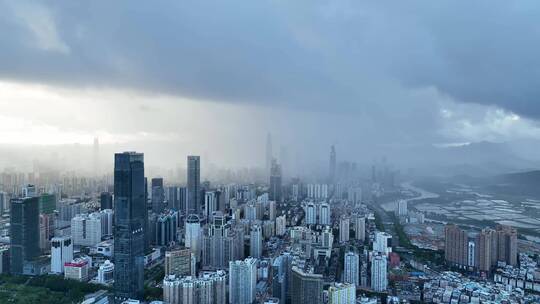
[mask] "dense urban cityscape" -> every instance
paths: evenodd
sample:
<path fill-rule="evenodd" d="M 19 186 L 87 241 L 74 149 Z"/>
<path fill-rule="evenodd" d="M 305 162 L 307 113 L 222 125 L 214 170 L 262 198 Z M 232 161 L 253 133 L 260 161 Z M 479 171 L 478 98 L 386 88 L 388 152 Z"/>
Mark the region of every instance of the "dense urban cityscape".
<path fill-rule="evenodd" d="M 354 162 L 339 161 L 335 145 L 329 149 L 327 177 L 313 183 L 290 177 L 285 183 L 282 166 L 272 152 L 272 139 L 269 133 L 266 144 L 266 183 L 220 184 L 201 179 L 201 169 L 205 160 L 198 156 L 187 156 L 186 184 L 169 183 L 165 178 L 145 176 L 144 153 L 124 152 L 114 154 L 114 172 L 97 179 L 74 175 L 61 177 L 58 172 L 34 172 L 28 173 L 4 171 L 1 175 L 0 209 L 2 216 L 0 303 L 30 303 L 45 287 L 48 293 L 63 290 L 64 282 L 71 282 L 80 292 L 58 294 L 51 299 L 41 298 L 40 303 L 130 303 L 211 304 L 290 303 L 295 304 L 420 303 L 538 303 L 540 296 L 539 244 L 523 247 L 518 237 L 518 230 L 512 226 L 499 224 L 489 227 L 455 224 L 431 218 L 432 213 L 419 211 L 414 206 L 425 198 L 437 196 L 405 182 L 386 160 L 371 167 L 371 176 L 360 176 Z M 15 282 L 22 282 L 37 289 L 16 287 Z M 100 166 L 97 155 L 93 166 L 97 171 Z M 99 144 L 96 138 L 94 152 L 99 153 Z"/>
<path fill-rule="evenodd" d="M 391 1 L 369 0 L 155 0 L 151 1 L 99 0 L 0 0 L 0 304 L 540 304 L 540 3 L 536 0 L 503 1 L 423 0 Z"/>

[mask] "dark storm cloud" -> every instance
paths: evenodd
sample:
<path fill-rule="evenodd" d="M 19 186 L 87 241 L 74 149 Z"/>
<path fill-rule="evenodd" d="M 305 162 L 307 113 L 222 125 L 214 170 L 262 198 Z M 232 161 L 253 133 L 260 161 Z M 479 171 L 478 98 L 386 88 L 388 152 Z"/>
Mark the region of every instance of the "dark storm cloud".
<path fill-rule="evenodd" d="M 377 1 L 238 1 L 185 1 L 0 1 L 0 34 L 2 41 L 0 52 L 0 77 L 11 80 L 49 83 L 54 85 L 129 88 L 218 101 L 260 103 L 268 105 L 280 104 L 307 109 L 333 108 L 342 111 L 369 111 L 371 116 L 392 111 L 412 111 L 407 107 L 425 107 L 425 104 L 413 104 L 414 97 L 404 93 L 407 89 L 434 88 L 458 101 L 497 105 L 529 117 L 540 118 L 540 5 L 535 1 L 413 1 L 399 2 Z M 428 107 L 423 110 L 431 113 L 437 109 Z"/>

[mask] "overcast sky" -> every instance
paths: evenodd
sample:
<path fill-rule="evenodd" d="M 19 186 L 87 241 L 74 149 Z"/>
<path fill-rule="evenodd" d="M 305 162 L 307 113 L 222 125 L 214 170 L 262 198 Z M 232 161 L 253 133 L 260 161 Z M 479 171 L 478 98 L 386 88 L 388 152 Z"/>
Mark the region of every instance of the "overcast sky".
<path fill-rule="evenodd" d="M 540 6 L 537 1 L 314 1 L 310 0 L 206 1 L 0 1 L 0 144 L 90 144 L 96 135 L 103 144 L 120 144 L 154 154 L 156 161 L 179 163 L 186 154 L 202 154 L 223 165 L 262 165 L 266 132 L 273 132 L 276 150 L 285 144 L 294 156 L 309 150 L 313 159 L 327 159 L 329 144 L 337 144 L 339 156 L 354 159 L 372 147 L 406 147 L 414 145 L 448 145 L 486 140 L 500 142 L 519 139 L 540 139 Z"/>

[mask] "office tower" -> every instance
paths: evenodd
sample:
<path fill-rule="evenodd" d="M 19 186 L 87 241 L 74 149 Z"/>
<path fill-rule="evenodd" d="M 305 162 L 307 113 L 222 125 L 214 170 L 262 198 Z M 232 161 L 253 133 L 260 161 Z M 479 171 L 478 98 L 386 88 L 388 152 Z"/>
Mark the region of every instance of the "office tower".
<path fill-rule="evenodd" d="M 142 153 L 128 152 L 115 154 L 114 175 L 114 220 L 115 224 L 114 235 L 114 248 L 115 280 L 114 284 L 115 302 L 120 302 L 129 298 L 134 299 L 142 299 L 144 284 L 144 257 L 146 244 L 148 224 L 147 204 L 145 198 L 144 157 Z"/>
<path fill-rule="evenodd" d="M 348 217 L 343 217 L 340 219 L 339 232 L 339 241 L 342 242 L 348 242 L 349 240 L 350 220 Z"/>
<path fill-rule="evenodd" d="M 347 284 L 335 283 L 329 287 L 328 292 L 329 304 L 356 304 L 356 286 L 353 284 Z"/>
<path fill-rule="evenodd" d="M 331 183 L 335 183 L 336 177 L 336 152 L 334 144 L 333 146 L 332 144 L 330 153 L 329 170 L 329 182 Z"/>
<path fill-rule="evenodd" d="M 192 253 L 193 253 L 198 261 L 200 261 L 201 241 L 201 226 L 199 217 L 195 214 L 191 214 L 186 218 L 185 229 L 185 247 L 190 248 Z"/>
<path fill-rule="evenodd" d="M 180 277 L 193 275 L 195 275 L 191 273 L 191 250 L 188 248 L 178 248 L 165 251 L 165 260 L 164 264 L 165 270 L 165 276 L 169 276 L 172 275 Z"/>
<path fill-rule="evenodd" d="M 491 269 L 491 264 L 492 256 L 491 258 L 492 249 L 491 247 L 492 243 L 492 239 L 494 236 L 494 231 L 488 228 L 484 228 L 477 236 L 476 241 L 477 248 L 476 246 L 477 261 L 478 269 L 484 272 L 489 272 Z"/>
<path fill-rule="evenodd" d="M 73 244 L 77 246 L 93 246 L 101 242 L 102 234 L 101 215 L 98 213 L 94 213 L 90 214 L 80 214 L 74 217 L 71 221 L 71 229 Z"/>
<path fill-rule="evenodd" d="M 407 202 L 406 200 L 399 200 L 396 205 L 396 208 L 395 213 L 399 216 L 407 216 L 408 211 Z"/>
<path fill-rule="evenodd" d="M 387 257 L 382 253 L 378 253 L 374 252 L 373 254 L 371 268 L 371 286 L 373 290 L 377 292 L 381 292 L 386 291 L 388 283 L 387 276 Z"/>
<path fill-rule="evenodd" d="M 211 221 L 211 217 L 213 213 L 214 212 L 220 210 L 220 192 L 218 191 L 207 191 L 204 196 L 205 202 L 205 210 L 204 210 L 206 218 Z"/>
<path fill-rule="evenodd" d="M 248 258 L 244 260 L 232 261 L 229 264 L 229 304 L 250 304 L 254 302 L 256 294 L 257 274 L 257 259 L 253 258 Z"/>
<path fill-rule="evenodd" d="M 160 214 L 164 209 L 165 194 L 163 182 L 163 178 L 152 178 L 151 181 L 151 195 L 152 211 L 157 214 Z"/>
<path fill-rule="evenodd" d="M 108 192 L 102 192 L 100 196 L 100 204 L 101 210 L 109 209 L 113 209 L 113 201 L 112 194 Z"/>
<path fill-rule="evenodd" d="M 457 226 L 453 224 L 449 224 L 445 226 L 445 260 L 449 263 L 454 265 L 463 266 L 467 266 L 468 250 L 468 237 L 467 232 L 461 229 Z"/>
<path fill-rule="evenodd" d="M 5 247 L 0 247 L 0 274 L 9 273 L 10 269 L 10 262 L 9 264 L 10 256 L 10 251 L 8 246 L 3 246 Z"/>
<path fill-rule="evenodd" d="M 0 215 L 1 215 L 9 209 L 9 198 L 7 193 L 2 191 L 0 191 Z"/>
<path fill-rule="evenodd" d="M 308 202 L 304 209 L 305 209 L 305 221 L 306 225 L 315 225 L 317 222 L 316 218 L 317 213 L 316 212 L 316 208 L 315 203 L 311 202 Z"/>
<path fill-rule="evenodd" d="M 64 264 L 73 261 L 73 245 L 72 240 L 70 236 L 59 236 L 57 237 L 53 237 L 51 241 L 51 272 L 56 273 L 64 273 Z"/>
<path fill-rule="evenodd" d="M 50 215 L 54 214 L 54 213 L 56 209 L 56 196 L 53 194 L 51 194 L 44 193 L 39 196 L 39 210 L 40 214 L 45 214 Z"/>
<path fill-rule="evenodd" d="M 101 221 L 101 227 L 102 227 L 101 231 L 101 235 L 104 236 L 112 236 L 113 234 L 113 216 L 114 218 L 113 210 L 109 209 L 105 209 L 100 211 L 99 212 L 99 213 Z"/>
<path fill-rule="evenodd" d="M 178 209 L 183 215 L 187 214 L 188 206 L 187 207 L 188 201 L 187 197 L 188 195 L 187 187 L 179 187 L 178 190 L 178 205 L 179 209 Z"/>
<path fill-rule="evenodd" d="M 305 271 L 297 266 L 293 266 L 291 272 L 291 303 L 298 304 L 323 304 L 323 276 L 319 274 L 315 274 Z"/>
<path fill-rule="evenodd" d="M 159 215 L 156 221 L 155 232 L 155 244 L 159 246 L 168 246 L 173 244 L 177 242 L 178 213 L 174 210 L 170 210 L 166 212 Z"/>
<path fill-rule="evenodd" d="M 321 203 L 320 205 L 319 203 L 319 224 L 322 225 L 331 225 L 331 210 L 329 204 L 325 203 Z"/>
<path fill-rule="evenodd" d="M 347 252 L 344 257 L 344 275 L 343 282 L 353 284 L 354 286 L 358 286 L 360 285 L 359 276 L 359 256 L 357 253 L 351 252 Z"/>
<path fill-rule="evenodd" d="M 250 256 L 259 259 L 262 257 L 263 246 L 262 237 L 262 230 L 260 225 L 253 225 L 251 226 L 250 237 Z"/>
<path fill-rule="evenodd" d="M 187 176 L 187 190 L 188 192 L 187 197 L 188 206 L 187 214 L 201 214 L 201 202 L 200 195 L 201 191 L 200 178 L 200 156 L 188 156 L 187 161 L 188 161 Z"/>
<path fill-rule="evenodd" d="M 198 278 L 191 276 L 184 277 L 168 276 L 165 277 L 163 283 L 163 294 L 164 302 L 168 304 L 222 304 L 226 303 L 227 286 L 226 283 L 226 273 L 223 271 L 217 271 L 215 272 L 205 272 Z"/>
<path fill-rule="evenodd" d="M 517 266 L 518 259 L 517 236 L 517 230 L 511 226 L 501 225 L 497 225 L 496 229 L 497 239 L 497 261 L 504 262 L 508 265 Z"/>
<path fill-rule="evenodd" d="M 355 214 L 354 217 L 355 221 L 354 225 L 355 231 L 355 238 L 358 240 L 365 241 L 365 217 L 361 215 Z"/>
<path fill-rule="evenodd" d="M 375 239 L 373 245 L 373 250 L 374 252 L 378 252 L 386 255 L 391 252 L 392 252 L 392 236 L 386 232 L 376 231 L 375 235 Z"/>
<path fill-rule="evenodd" d="M 265 155 L 266 161 L 266 172 L 267 176 L 270 176 L 272 163 L 273 157 L 272 145 L 272 141 L 271 134 L 269 133 L 267 134 L 266 145 L 266 157 Z"/>
<path fill-rule="evenodd" d="M 275 229 L 276 235 L 281 236 L 285 235 L 286 231 L 286 215 L 280 215 L 282 216 L 278 216 L 275 221 L 276 228 Z"/>
<path fill-rule="evenodd" d="M 39 197 L 24 197 L 26 198 L 15 199 L 11 199 L 10 225 L 10 239 L 11 243 L 10 250 L 10 268 L 12 274 L 23 274 L 24 265 L 32 261 L 40 255 L 39 240 Z"/>
<path fill-rule="evenodd" d="M 108 260 L 105 260 L 105 262 L 99 266 L 97 276 L 97 282 L 101 284 L 107 284 L 107 285 L 113 282 L 114 280 L 114 264 Z"/>
<path fill-rule="evenodd" d="M 39 237 L 40 241 L 39 244 L 41 251 L 41 252 L 45 252 L 49 250 L 50 248 L 50 241 L 49 241 L 51 237 L 54 232 L 54 225 L 53 221 L 54 217 L 53 215 L 45 214 L 40 214 L 39 217 L 39 227 L 40 233 Z"/>
<path fill-rule="evenodd" d="M 282 201 L 282 176 L 281 167 L 277 162 L 275 159 L 273 159 L 271 168 L 270 173 L 269 186 L 270 184 L 269 191 L 269 198 L 270 200 L 278 202 L 278 203 Z"/>

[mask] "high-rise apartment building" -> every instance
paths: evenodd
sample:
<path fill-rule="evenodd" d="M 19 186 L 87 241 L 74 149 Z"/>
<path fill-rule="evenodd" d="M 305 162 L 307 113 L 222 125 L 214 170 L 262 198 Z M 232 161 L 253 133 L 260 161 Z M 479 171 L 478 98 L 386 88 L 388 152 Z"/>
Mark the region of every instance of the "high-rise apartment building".
<path fill-rule="evenodd" d="M 115 302 L 120 303 L 127 299 L 141 299 L 143 295 L 144 284 L 144 261 L 148 224 L 144 171 L 144 157 L 142 153 L 128 152 L 115 154 L 114 173 L 114 219 L 115 223 L 114 236 L 114 259 L 115 269 L 114 292 Z"/>
<path fill-rule="evenodd" d="M 173 275 L 179 277 L 194 275 L 196 275 L 191 273 L 191 250 L 188 248 L 178 248 L 165 251 L 165 276 Z"/>
<path fill-rule="evenodd" d="M 79 246 L 86 246 L 88 247 L 93 246 L 101 242 L 102 234 L 102 228 L 101 217 L 100 213 L 96 213 L 86 214 L 80 214 L 75 216 L 71 221 L 71 231 L 73 240 L 73 244 Z"/>
<path fill-rule="evenodd" d="M 340 219 L 339 230 L 339 241 L 342 242 L 348 242 L 350 237 L 349 231 L 350 229 L 350 218 L 348 217 L 343 217 Z"/>
<path fill-rule="evenodd" d="M 260 259 L 262 257 L 263 245 L 263 240 L 262 229 L 260 225 L 253 225 L 251 226 L 250 235 L 250 256 L 254 258 Z"/>
<path fill-rule="evenodd" d="M 254 302 L 256 294 L 257 274 L 257 259 L 253 258 L 248 258 L 240 261 L 231 261 L 229 264 L 229 304 L 250 304 Z"/>
<path fill-rule="evenodd" d="M 445 226 L 445 260 L 449 263 L 453 265 L 462 266 L 466 266 L 468 263 L 468 241 L 469 241 L 467 232 L 461 229 L 458 226 L 451 224 Z"/>
<path fill-rule="evenodd" d="M 328 292 L 328 304 L 356 304 L 356 286 L 353 284 L 349 284 L 335 283 L 329 287 Z"/>
<path fill-rule="evenodd" d="M 359 273 L 359 255 L 354 252 L 347 252 L 344 257 L 344 265 L 343 282 L 352 284 L 355 286 L 360 286 Z"/>
<path fill-rule="evenodd" d="M 378 253 L 374 252 L 371 263 L 371 285 L 373 290 L 377 292 L 381 292 L 386 291 L 388 285 L 387 272 L 387 256 L 382 253 Z"/>

